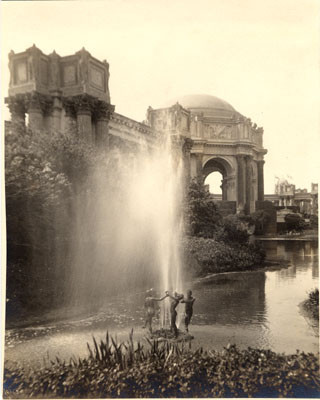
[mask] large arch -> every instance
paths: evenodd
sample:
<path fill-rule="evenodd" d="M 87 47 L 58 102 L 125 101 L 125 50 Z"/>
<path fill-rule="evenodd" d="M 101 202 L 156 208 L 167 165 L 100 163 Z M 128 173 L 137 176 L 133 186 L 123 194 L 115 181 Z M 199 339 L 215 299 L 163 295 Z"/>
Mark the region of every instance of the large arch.
<path fill-rule="evenodd" d="M 221 186 L 222 192 L 222 200 L 231 201 L 236 201 L 235 184 L 236 164 L 233 162 L 232 157 L 214 156 L 204 161 L 202 169 L 202 178 L 204 182 L 208 175 L 213 172 L 217 172 L 221 173 L 222 177 L 222 182 Z"/>

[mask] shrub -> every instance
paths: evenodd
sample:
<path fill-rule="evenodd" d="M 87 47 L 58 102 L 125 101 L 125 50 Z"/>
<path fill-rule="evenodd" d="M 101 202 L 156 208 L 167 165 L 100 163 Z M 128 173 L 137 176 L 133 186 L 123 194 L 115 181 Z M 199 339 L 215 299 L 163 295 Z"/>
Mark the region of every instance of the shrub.
<path fill-rule="evenodd" d="M 304 304 L 305 308 L 311 313 L 312 317 L 319 320 L 319 289 L 315 289 L 308 294 L 308 298 L 306 302 Z"/>
<path fill-rule="evenodd" d="M 310 218 L 310 223 L 312 228 L 314 229 L 318 229 L 318 215 L 311 215 Z"/>
<path fill-rule="evenodd" d="M 222 219 L 221 223 L 214 236 L 215 239 L 221 241 L 242 244 L 247 244 L 249 239 L 250 233 L 250 224 L 252 227 L 253 223 L 249 216 L 241 215 L 228 215 Z"/>
<path fill-rule="evenodd" d="M 231 271 L 253 270 L 261 267 L 265 257 L 265 253 L 260 244 L 234 244 L 226 243 L 212 239 L 191 237 L 186 237 L 183 242 L 183 245 L 187 261 L 192 259 L 196 260 L 198 266 L 198 270 L 193 267 L 195 274 L 202 275 L 210 273 L 215 273 Z"/>
<path fill-rule="evenodd" d="M 306 227 L 304 220 L 299 214 L 290 213 L 286 215 L 285 216 L 285 220 L 288 232 L 289 231 L 295 231 L 299 232 L 303 231 Z"/>
<path fill-rule="evenodd" d="M 140 343 L 134 343 L 131 332 L 129 342 L 118 344 L 107 334 L 106 341 L 94 342 L 93 347 L 89 346 L 89 357 L 82 359 L 73 359 L 67 363 L 58 359 L 49 366 L 36 369 L 6 366 L 4 372 L 4 396 L 12 398 L 48 397 L 59 398 L 118 398 L 131 397 L 135 398 L 186 397 L 317 397 L 320 389 L 318 358 L 312 354 L 298 353 L 291 355 L 277 354 L 269 350 L 252 349 L 240 350 L 234 345 L 229 345 L 221 352 L 205 351 L 201 348 L 193 351 L 186 348 L 185 344 L 161 343 L 148 341 L 147 348 Z"/>

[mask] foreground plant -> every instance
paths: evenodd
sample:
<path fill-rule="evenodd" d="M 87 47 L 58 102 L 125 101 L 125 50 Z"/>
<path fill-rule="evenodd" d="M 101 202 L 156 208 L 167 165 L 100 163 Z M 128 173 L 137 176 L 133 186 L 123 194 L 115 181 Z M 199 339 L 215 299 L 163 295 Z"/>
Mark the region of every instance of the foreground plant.
<path fill-rule="evenodd" d="M 178 344 L 168 342 L 160 343 L 146 339 L 145 343 L 134 343 L 132 331 L 127 342 L 119 344 L 107 334 L 106 340 L 99 343 L 94 339 L 91 347 L 88 343 L 89 356 L 84 359 L 72 359 L 68 362 L 57 359 L 51 366 L 45 366 L 40 369 L 24 368 L 18 365 L 14 368 L 5 367 L 4 376 L 4 394 L 6 398 L 31 398 L 35 397 L 77 398 L 172 397 L 306 397 L 318 397 L 320 392 L 319 365 L 318 358 L 313 354 L 298 353 L 291 355 L 277 354 L 269 350 L 250 349 L 240 350 L 234 345 L 230 345 L 221 352 L 197 350 L 190 350 L 184 343 Z"/>
<path fill-rule="evenodd" d="M 308 298 L 304 303 L 304 307 L 309 311 L 313 318 L 319 320 L 319 289 L 315 289 L 308 294 Z"/>

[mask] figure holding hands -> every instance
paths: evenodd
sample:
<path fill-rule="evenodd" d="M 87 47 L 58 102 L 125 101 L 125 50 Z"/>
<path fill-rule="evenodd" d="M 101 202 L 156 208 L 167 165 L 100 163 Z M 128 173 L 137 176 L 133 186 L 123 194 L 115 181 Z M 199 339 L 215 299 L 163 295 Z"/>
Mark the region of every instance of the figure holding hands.
<path fill-rule="evenodd" d="M 156 311 L 156 302 L 159 302 L 165 299 L 168 295 L 166 293 L 163 297 L 159 298 L 155 297 L 154 289 L 149 289 L 146 293 L 147 297 L 146 297 L 144 306 L 146 311 L 146 319 L 144 328 L 148 327 L 150 333 L 152 333 L 152 320 L 155 315 Z"/>
<path fill-rule="evenodd" d="M 178 330 L 176 325 L 176 321 L 177 313 L 176 308 L 181 300 L 183 299 L 183 295 L 176 292 L 173 293 L 173 295 L 169 295 L 171 294 L 167 291 L 166 290 L 166 295 L 170 297 L 172 301 L 171 300 L 170 309 L 170 324 L 171 332 L 173 332 L 176 339 L 178 335 Z"/>
<path fill-rule="evenodd" d="M 187 297 L 182 299 L 181 303 L 185 303 L 185 327 L 187 333 L 188 331 L 188 327 L 190 323 L 193 313 L 193 305 L 196 299 L 192 296 L 192 292 L 193 291 L 189 290 L 187 292 Z"/>

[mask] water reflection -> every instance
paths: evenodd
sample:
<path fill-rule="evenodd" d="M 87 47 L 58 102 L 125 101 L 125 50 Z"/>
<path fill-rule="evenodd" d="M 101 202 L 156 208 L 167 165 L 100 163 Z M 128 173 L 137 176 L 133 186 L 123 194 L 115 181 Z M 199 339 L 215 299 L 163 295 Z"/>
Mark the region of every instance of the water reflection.
<path fill-rule="evenodd" d="M 318 338 L 308 319 L 300 313 L 299 304 L 306 299 L 309 291 L 318 286 L 318 246 L 317 242 L 280 241 L 282 242 L 270 241 L 264 243 L 268 258 L 290 261 L 290 267 L 276 271 L 228 274 L 217 276 L 208 281 L 196 284 L 193 288 L 194 294 L 197 299 L 193 323 L 220 326 L 228 332 L 232 329 L 236 333 L 241 331 L 241 339 L 243 345 L 243 337 L 247 338 L 247 346 L 257 346 L 268 347 L 281 352 L 293 352 L 297 349 L 314 352 L 318 351 Z"/>
<path fill-rule="evenodd" d="M 264 272 L 256 273 L 237 273 L 216 277 L 201 284 L 197 284 L 193 289 L 194 294 L 197 299 L 197 308 L 200 312 L 195 315 L 194 320 L 194 324 L 213 324 L 217 323 L 227 325 L 236 324 L 260 323 L 265 320 L 265 283 L 266 277 Z"/>

